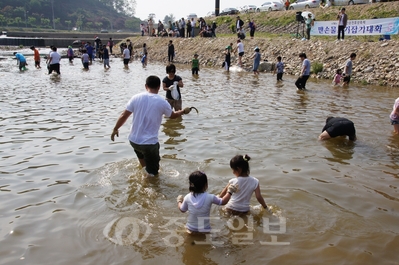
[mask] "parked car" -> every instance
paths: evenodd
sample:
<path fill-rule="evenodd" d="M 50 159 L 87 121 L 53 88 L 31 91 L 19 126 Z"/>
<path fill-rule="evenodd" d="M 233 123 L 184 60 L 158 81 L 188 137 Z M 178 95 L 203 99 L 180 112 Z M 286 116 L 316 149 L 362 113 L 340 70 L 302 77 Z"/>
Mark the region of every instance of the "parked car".
<path fill-rule="evenodd" d="M 257 7 L 254 5 L 246 5 L 242 7 L 240 13 L 249 13 L 256 12 Z"/>
<path fill-rule="evenodd" d="M 262 6 L 257 7 L 256 11 L 259 12 L 267 11 L 271 11 L 284 10 L 285 8 L 283 3 L 281 2 L 266 2 L 261 5 Z"/>
<path fill-rule="evenodd" d="M 319 7 L 321 1 L 319 0 L 298 0 L 291 4 L 290 3 L 289 9 L 292 10 L 304 9 L 308 8 L 312 8 Z"/>
<path fill-rule="evenodd" d="M 239 10 L 235 8 L 226 8 L 222 10 L 219 14 L 220 16 L 225 15 L 230 15 L 239 14 Z"/>
<path fill-rule="evenodd" d="M 215 11 L 211 11 L 207 13 L 206 17 L 211 17 L 215 16 Z"/>
<path fill-rule="evenodd" d="M 106 29 L 101 29 L 101 31 L 99 32 L 104 33 L 108 33 L 108 30 Z"/>
<path fill-rule="evenodd" d="M 330 0 L 332 5 L 335 6 L 337 6 L 352 5 L 357 4 L 367 4 L 371 1 L 367 0 Z"/>

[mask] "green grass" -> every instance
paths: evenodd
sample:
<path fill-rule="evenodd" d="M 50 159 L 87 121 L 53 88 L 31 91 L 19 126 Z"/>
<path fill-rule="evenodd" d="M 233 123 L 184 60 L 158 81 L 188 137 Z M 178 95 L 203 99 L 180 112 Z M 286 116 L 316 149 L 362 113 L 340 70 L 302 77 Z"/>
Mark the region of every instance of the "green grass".
<path fill-rule="evenodd" d="M 323 64 L 318 62 L 313 62 L 311 68 L 312 66 L 312 73 L 317 74 L 320 72 L 322 72 L 323 68 Z"/>

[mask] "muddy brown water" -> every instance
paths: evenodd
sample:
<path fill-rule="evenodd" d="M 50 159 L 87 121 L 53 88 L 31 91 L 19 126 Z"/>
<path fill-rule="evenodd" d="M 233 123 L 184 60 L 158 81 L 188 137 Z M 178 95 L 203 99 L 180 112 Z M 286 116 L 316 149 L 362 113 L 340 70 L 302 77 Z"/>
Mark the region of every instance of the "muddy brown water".
<path fill-rule="evenodd" d="M 165 65 L 150 62 L 145 70 L 138 61 L 132 63 L 129 70 L 124 70 L 121 58 L 111 58 L 111 69 L 106 71 L 97 60 L 88 71 L 83 71 L 79 59 L 72 65 L 62 59 L 61 77 L 47 76 L 45 70 L 35 70 L 31 57 L 27 71 L 20 73 L 9 52 L 2 51 L 0 55 L 8 59 L 0 61 L 1 92 L 0 97 L 0 264 L 396 264 L 399 259 L 399 201 L 398 196 L 399 138 L 392 135 L 389 114 L 398 92 L 393 88 L 352 85 L 348 88 L 332 87 L 329 82 L 309 79 L 307 92 L 296 93 L 293 76 L 284 76 L 284 82 L 276 83 L 274 75 L 263 73 L 256 77 L 247 72 L 223 72 L 220 68 L 202 68 L 199 77 L 192 77 L 188 66 L 178 66 L 178 74 L 182 76 L 185 85 L 182 90 L 183 106 L 196 106 L 200 114 L 193 112 L 179 120 L 164 119 L 159 134 L 162 159 L 160 177 L 146 180 L 127 139 L 129 124 L 124 125 L 116 142 L 110 142 L 110 134 L 118 116 L 131 96 L 144 90 L 145 78 L 149 75 L 165 76 Z M 228 217 L 221 208 L 214 206 L 211 211 L 213 234 L 206 236 L 189 236 L 184 231 L 185 215 L 176 208 L 176 196 L 188 192 L 187 178 L 190 172 L 199 169 L 208 173 L 209 192 L 218 193 L 233 176 L 228 161 L 236 154 L 250 154 L 251 175 L 259 179 L 262 193 L 266 201 L 273 209 L 273 215 L 260 211 L 254 195 L 251 202 L 253 209 L 246 217 Z M 358 140 L 355 144 L 339 138 L 322 143 L 316 139 L 329 115 L 346 117 L 355 122 Z"/>

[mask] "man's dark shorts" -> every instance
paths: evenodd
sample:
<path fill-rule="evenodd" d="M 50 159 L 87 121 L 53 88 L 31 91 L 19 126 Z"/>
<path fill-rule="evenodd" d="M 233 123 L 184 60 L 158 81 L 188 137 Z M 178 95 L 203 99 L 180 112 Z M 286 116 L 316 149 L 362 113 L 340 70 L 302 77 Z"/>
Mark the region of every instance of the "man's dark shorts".
<path fill-rule="evenodd" d="M 351 77 L 349 76 L 345 76 L 343 80 L 344 83 L 349 84 L 350 82 Z"/>
<path fill-rule="evenodd" d="M 146 169 L 147 173 L 155 175 L 157 175 L 159 170 L 159 163 L 160 159 L 159 152 L 160 147 L 159 143 L 158 143 L 151 145 L 139 145 L 129 141 L 135 152 L 138 158 L 144 160 L 146 165 Z"/>
<path fill-rule="evenodd" d="M 339 136 L 343 136 L 345 135 L 349 136 L 350 141 L 351 140 L 354 140 L 356 137 L 356 133 L 355 128 L 353 122 L 347 121 L 345 122 L 338 122 L 333 124 L 333 125 L 326 129 L 327 132 L 330 136 L 332 138 Z"/>
<path fill-rule="evenodd" d="M 244 54 L 244 52 L 240 52 L 239 55 L 241 58 Z"/>
<path fill-rule="evenodd" d="M 124 59 L 124 65 L 128 65 L 130 60 L 131 59 Z"/>

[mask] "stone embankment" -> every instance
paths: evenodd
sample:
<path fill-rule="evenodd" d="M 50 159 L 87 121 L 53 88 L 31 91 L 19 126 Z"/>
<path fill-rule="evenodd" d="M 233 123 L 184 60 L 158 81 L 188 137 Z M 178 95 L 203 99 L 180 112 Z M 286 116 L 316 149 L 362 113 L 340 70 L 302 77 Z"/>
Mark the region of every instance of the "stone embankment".
<path fill-rule="evenodd" d="M 312 77 L 319 78 L 332 79 L 337 68 L 343 69 L 346 61 L 352 52 L 356 53 L 357 57 L 355 61 L 351 80 L 356 83 L 399 87 L 399 43 L 395 40 L 375 42 L 363 42 L 352 39 L 338 42 L 334 40 L 319 39 L 315 37 L 308 41 L 287 37 L 265 38 L 256 38 L 252 39 L 244 39 L 245 54 L 243 58 L 244 68 L 250 70 L 252 65 L 251 56 L 255 47 L 259 47 L 262 55 L 262 59 L 274 64 L 277 56 L 282 56 L 286 74 L 299 75 L 301 65 L 298 53 L 305 52 L 313 65 L 322 64 L 324 69 L 317 74 L 313 74 Z M 147 44 L 150 62 L 155 61 L 167 63 L 167 47 L 169 40 L 173 40 L 176 53 L 175 63 L 189 64 L 195 53 L 199 54 L 200 64 L 213 67 L 221 67 L 224 57 L 224 48 L 231 43 L 236 47 L 236 39 L 233 34 L 232 37 L 210 38 L 170 38 L 148 37 L 131 37 L 137 57 L 141 53 L 143 43 Z M 238 54 L 232 54 L 232 64 L 236 63 Z"/>

